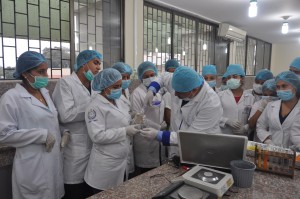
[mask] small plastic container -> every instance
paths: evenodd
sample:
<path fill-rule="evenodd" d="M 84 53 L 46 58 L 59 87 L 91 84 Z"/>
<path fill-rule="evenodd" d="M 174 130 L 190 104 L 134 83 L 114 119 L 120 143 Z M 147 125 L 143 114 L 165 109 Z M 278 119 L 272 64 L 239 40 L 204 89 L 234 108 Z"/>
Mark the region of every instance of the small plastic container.
<path fill-rule="evenodd" d="M 248 188 L 252 186 L 254 172 L 256 167 L 257 166 L 253 163 L 248 161 L 240 160 L 234 160 L 230 162 L 231 170 L 232 175 L 234 180 L 234 185 L 238 187 L 244 188 Z"/>

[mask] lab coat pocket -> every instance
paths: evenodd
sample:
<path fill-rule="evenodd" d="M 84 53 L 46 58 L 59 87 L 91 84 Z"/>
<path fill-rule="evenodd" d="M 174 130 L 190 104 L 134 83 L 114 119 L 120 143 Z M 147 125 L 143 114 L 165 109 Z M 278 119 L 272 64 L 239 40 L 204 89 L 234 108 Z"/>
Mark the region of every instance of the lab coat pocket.
<path fill-rule="evenodd" d="M 14 167 L 16 178 L 17 183 L 20 187 L 20 189 L 22 193 L 38 193 L 47 188 L 46 174 L 47 172 L 44 167 L 43 158 L 42 156 L 38 154 L 39 155 L 33 155 L 24 159 L 16 159 L 14 163 L 15 165 Z"/>

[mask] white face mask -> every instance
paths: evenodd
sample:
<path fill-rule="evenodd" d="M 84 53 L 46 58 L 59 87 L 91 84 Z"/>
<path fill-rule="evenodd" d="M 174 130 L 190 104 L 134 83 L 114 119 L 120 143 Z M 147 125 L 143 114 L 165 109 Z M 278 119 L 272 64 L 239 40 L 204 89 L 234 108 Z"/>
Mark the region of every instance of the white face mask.
<path fill-rule="evenodd" d="M 281 99 L 279 97 L 275 96 L 261 96 L 261 99 L 267 99 L 265 100 L 275 101 Z"/>
<path fill-rule="evenodd" d="M 189 96 L 182 99 L 184 101 L 191 101 L 193 99 L 190 97 L 192 92 L 191 90 Z"/>
<path fill-rule="evenodd" d="M 254 83 L 253 86 L 253 90 L 258 94 L 262 94 L 262 85 Z"/>
<path fill-rule="evenodd" d="M 241 83 L 240 84 L 240 79 L 236 79 L 230 78 L 232 79 L 227 80 L 227 85 L 229 89 L 236 89 L 240 87 Z"/>
<path fill-rule="evenodd" d="M 147 78 L 142 80 L 142 81 L 146 88 L 147 87 L 149 86 L 151 82 L 155 80 L 155 77 L 151 77 Z"/>

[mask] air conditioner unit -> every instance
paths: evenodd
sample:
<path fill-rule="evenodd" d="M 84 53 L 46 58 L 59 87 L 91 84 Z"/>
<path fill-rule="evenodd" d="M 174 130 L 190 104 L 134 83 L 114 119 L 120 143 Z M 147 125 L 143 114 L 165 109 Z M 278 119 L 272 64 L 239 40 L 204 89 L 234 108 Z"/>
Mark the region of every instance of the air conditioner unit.
<path fill-rule="evenodd" d="M 223 37 L 240 42 L 244 41 L 246 36 L 246 31 L 239 29 L 233 26 L 226 23 L 220 23 L 219 26 L 218 32 L 218 36 Z"/>

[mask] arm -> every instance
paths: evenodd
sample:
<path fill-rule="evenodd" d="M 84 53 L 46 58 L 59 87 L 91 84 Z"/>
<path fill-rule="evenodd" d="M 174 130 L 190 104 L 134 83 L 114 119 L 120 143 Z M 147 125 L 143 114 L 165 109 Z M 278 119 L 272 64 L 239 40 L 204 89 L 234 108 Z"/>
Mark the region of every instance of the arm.
<path fill-rule="evenodd" d="M 272 139 L 271 138 L 271 133 L 268 131 L 269 127 L 269 119 L 267 113 L 270 106 L 267 106 L 265 110 L 263 111 L 261 115 L 257 121 L 256 129 L 258 138 L 263 142 L 268 138 Z"/>
<path fill-rule="evenodd" d="M 88 131 L 88 133 L 93 143 L 102 144 L 117 143 L 126 140 L 126 132 L 125 127 L 117 128 L 113 128 L 107 129 L 105 124 L 107 119 L 97 107 L 89 107 L 86 112 L 85 115 L 85 119 Z"/>
<path fill-rule="evenodd" d="M 19 129 L 18 126 L 18 109 L 20 108 L 13 98 L 13 97 L 6 96 L 6 95 L 2 97 L 0 104 L 0 143 L 6 144 L 6 145 L 14 147 L 23 147 L 32 144 L 44 144 L 46 141 L 48 130 L 46 129 L 35 128 L 29 129 Z"/>
<path fill-rule="evenodd" d="M 70 87 L 67 83 L 65 79 L 61 79 L 56 85 L 55 89 L 52 96 L 53 96 L 53 100 L 56 107 L 59 113 L 59 116 L 60 122 L 64 123 L 71 122 L 84 121 L 85 114 L 85 110 L 90 99 L 86 99 L 83 104 L 75 105 L 75 103 L 74 96 Z"/>

